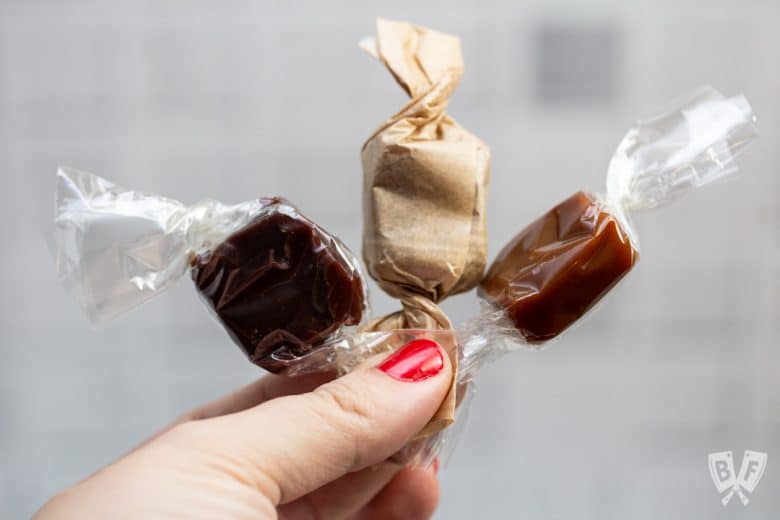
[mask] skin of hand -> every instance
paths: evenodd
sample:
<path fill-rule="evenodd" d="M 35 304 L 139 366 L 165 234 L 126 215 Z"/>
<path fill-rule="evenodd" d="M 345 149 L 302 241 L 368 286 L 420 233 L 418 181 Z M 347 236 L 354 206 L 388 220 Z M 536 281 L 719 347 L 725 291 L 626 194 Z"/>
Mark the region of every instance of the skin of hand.
<path fill-rule="evenodd" d="M 436 343 L 429 340 L 414 340 L 383 360 L 372 358 L 348 375 L 332 380 L 325 374 L 299 377 L 267 376 L 224 398 L 195 410 L 127 455 L 51 499 L 34 517 L 39 519 L 60 518 L 162 518 L 413 519 L 430 518 L 438 502 L 439 491 L 434 469 L 413 469 L 392 461 L 391 457 L 408 443 L 433 415 L 447 393 L 453 374 L 447 357 Z"/>

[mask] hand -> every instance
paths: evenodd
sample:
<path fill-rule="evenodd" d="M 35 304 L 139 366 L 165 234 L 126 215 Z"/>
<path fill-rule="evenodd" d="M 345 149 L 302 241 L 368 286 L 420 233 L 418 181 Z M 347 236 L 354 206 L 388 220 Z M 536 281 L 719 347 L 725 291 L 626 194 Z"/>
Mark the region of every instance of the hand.
<path fill-rule="evenodd" d="M 145 518 L 168 517 L 195 518 L 403 518 L 429 518 L 438 503 L 438 486 L 434 470 L 404 468 L 388 459 L 414 437 L 432 416 L 447 393 L 452 374 L 448 359 L 439 346 L 428 340 L 413 341 L 377 365 L 376 358 L 347 375 L 326 383 L 327 377 L 320 375 L 297 378 L 269 376 L 192 413 L 129 454 L 52 499 L 37 514 L 37 518 Z"/>

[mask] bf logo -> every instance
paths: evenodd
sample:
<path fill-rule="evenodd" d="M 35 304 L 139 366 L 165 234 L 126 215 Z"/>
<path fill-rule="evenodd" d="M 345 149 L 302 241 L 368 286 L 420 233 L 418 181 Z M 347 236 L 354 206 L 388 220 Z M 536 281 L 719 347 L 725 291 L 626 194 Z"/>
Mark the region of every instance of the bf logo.
<path fill-rule="evenodd" d="M 763 475 L 767 462 L 767 453 L 745 450 L 738 475 L 736 472 L 732 452 L 727 451 L 708 454 L 708 460 L 711 477 L 719 494 L 729 491 L 721 499 L 723 506 L 727 505 L 735 493 L 737 493 L 743 505 L 748 505 L 749 499 L 744 492 L 753 493 Z"/>

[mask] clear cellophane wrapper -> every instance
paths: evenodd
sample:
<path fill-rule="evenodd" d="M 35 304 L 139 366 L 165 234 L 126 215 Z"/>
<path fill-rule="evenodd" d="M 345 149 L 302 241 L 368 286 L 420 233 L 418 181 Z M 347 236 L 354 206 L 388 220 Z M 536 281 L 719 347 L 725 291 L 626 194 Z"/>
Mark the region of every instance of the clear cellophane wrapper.
<path fill-rule="evenodd" d="M 369 308 L 365 280 L 359 261 L 343 243 L 306 217 L 292 203 L 280 198 L 256 199 L 231 205 L 208 199 L 189 206 L 172 199 L 123 187 L 96 175 L 62 167 L 58 171 L 54 230 L 47 236 L 55 261 L 55 268 L 66 289 L 71 292 L 93 323 L 105 322 L 162 293 L 189 272 L 200 296 L 211 312 L 252 362 L 276 372 L 307 358 L 316 348 L 327 348 L 368 319 Z M 338 290 L 338 299 L 328 292 Z M 254 323 L 254 317 L 269 317 Z"/>
<path fill-rule="evenodd" d="M 743 96 L 727 98 L 710 87 L 703 87 L 668 111 L 637 123 L 622 140 L 609 165 L 606 193 L 601 195 L 574 194 L 575 209 L 566 225 L 561 211 L 569 201 L 562 203 L 518 234 L 498 256 L 480 285 L 481 310 L 475 317 L 454 327 L 453 331 L 398 330 L 354 336 L 351 341 L 330 352 L 320 352 L 327 364 L 334 363 L 346 371 L 371 354 L 400 346 L 404 341 L 425 336 L 447 345 L 454 341 L 457 348 L 458 368 L 454 381 L 455 395 L 454 426 L 424 433 L 413 440 L 397 457 L 406 462 L 426 466 L 436 459 L 445 462 L 455 445 L 474 392 L 474 379 L 481 367 L 516 349 L 539 349 L 577 325 L 638 261 L 638 242 L 629 216 L 632 212 L 659 207 L 693 189 L 737 173 L 736 157 L 757 134 L 751 107 Z M 508 311 L 518 302 L 525 304 L 521 311 L 532 315 L 541 301 L 546 315 L 562 315 L 560 322 L 530 322 Z M 512 277 L 502 278 L 494 273 L 501 262 L 517 261 L 517 247 L 522 249 L 522 265 L 513 265 Z M 573 298 L 569 296 L 593 278 L 607 278 L 595 293 Z M 561 278 L 569 272 L 577 272 L 565 292 L 556 293 L 553 278 Z M 613 250 L 605 247 L 604 235 L 612 233 Z M 502 290 L 491 292 L 490 287 L 497 277 Z M 598 270 L 591 266 L 600 261 Z"/>
<path fill-rule="evenodd" d="M 381 125 L 365 142 L 361 154 L 364 172 L 364 229 L 363 254 L 368 272 L 388 294 L 400 300 L 401 311 L 370 319 L 364 282 L 360 312 L 338 313 L 333 325 L 306 330 L 307 311 L 292 312 L 287 322 L 270 331 L 252 328 L 248 314 L 276 313 L 295 306 L 294 297 L 258 298 L 254 274 L 245 272 L 244 265 L 270 263 L 274 271 L 290 270 L 289 244 L 259 248 L 252 254 L 244 254 L 249 227 L 280 214 L 314 229 L 309 253 L 330 252 L 326 264 L 338 263 L 351 279 L 365 280 L 356 259 L 338 240 L 301 215 L 295 207 L 281 199 L 258 199 L 229 206 L 209 199 L 192 205 L 125 187 L 98 176 L 66 168 L 59 169 L 55 226 L 49 240 L 60 278 L 95 323 L 111 319 L 161 293 L 189 271 L 201 297 L 237 345 L 259 366 L 290 375 L 319 371 L 344 373 L 372 353 L 395 349 L 406 332 L 397 329 L 415 329 L 433 335 L 448 354 L 455 374 L 459 360 L 455 330 L 438 303 L 447 296 L 475 288 L 482 276 L 486 260 L 486 199 L 490 153 L 487 146 L 445 113 L 463 71 L 460 41 L 454 36 L 400 22 L 378 20 L 376 39 L 362 46 L 385 65 L 412 100 Z M 340 305 L 330 293 L 332 269 L 316 265 L 312 290 L 292 293 L 297 298 L 319 298 L 310 310 Z M 456 402 L 456 377 L 444 402 L 419 437 L 426 437 L 447 427 L 454 421 Z M 286 324 L 305 330 L 292 335 Z"/>
<path fill-rule="evenodd" d="M 368 272 L 385 292 L 401 300 L 402 311 L 372 320 L 369 316 L 364 282 L 359 316 L 354 314 L 311 344 L 298 342 L 293 350 L 284 345 L 261 356 L 272 361 L 274 369 L 291 376 L 320 371 L 346 373 L 371 356 L 396 349 L 413 338 L 425 337 L 435 340 L 450 354 L 455 374 L 448 397 L 433 419 L 397 457 L 424 467 L 436 458 L 446 459 L 463 425 L 479 368 L 518 348 L 537 348 L 578 322 L 634 264 L 638 243 L 629 214 L 663 205 L 689 190 L 736 173 L 735 157 L 756 134 L 754 116 L 744 96 L 727 98 L 707 86 L 671 110 L 638 123 L 624 137 L 609 164 L 605 194 L 585 196 L 582 214 L 573 218 L 577 233 L 569 237 L 568 229 L 550 228 L 544 217 L 521 232 L 482 278 L 486 261 L 485 208 L 490 150 L 444 112 L 463 70 L 458 39 L 413 25 L 379 20 L 377 39 L 362 45 L 385 64 L 413 100 L 378 129 L 363 146 L 365 227 L 363 253 Z M 309 223 L 316 233 L 316 249 L 323 246 L 348 275 L 364 281 L 359 263 L 346 247 L 283 200 L 259 199 L 229 206 L 210 199 L 190 206 L 171 199 L 124 188 L 99 177 L 63 168 L 58 173 L 57 211 L 50 241 L 60 277 L 94 322 L 110 319 L 160 293 L 193 268 L 193 262 L 264 216 L 280 214 Z M 589 272 L 576 262 L 576 243 L 586 247 L 601 237 L 593 222 L 602 218 L 631 255 L 631 262 L 608 284 L 571 308 L 550 298 L 549 277 L 535 276 L 562 258 L 558 271 L 577 270 L 586 278 Z M 535 336 L 518 324 L 524 314 L 513 305 L 519 301 L 531 305 L 546 297 L 549 311 L 570 315 L 553 333 Z M 468 322 L 453 326 L 437 304 L 446 297 L 478 286 L 485 300 L 480 313 Z M 515 262 L 503 279 L 494 272 L 502 261 Z M 211 309 L 230 332 L 230 322 L 212 304 Z M 257 354 L 230 333 L 255 363 Z M 520 265 L 514 248 L 522 249 Z"/>

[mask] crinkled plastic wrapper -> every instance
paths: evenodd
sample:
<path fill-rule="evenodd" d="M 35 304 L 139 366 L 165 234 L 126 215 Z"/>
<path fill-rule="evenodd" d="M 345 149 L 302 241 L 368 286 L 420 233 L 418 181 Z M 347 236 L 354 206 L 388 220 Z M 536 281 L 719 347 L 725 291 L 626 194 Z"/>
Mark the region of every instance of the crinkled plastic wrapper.
<path fill-rule="evenodd" d="M 754 116 L 744 96 L 726 98 L 708 86 L 669 111 L 640 122 L 624 136 L 608 167 L 605 194 L 575 193 L 520 231 L 497 256 L 486 272 L 486 202 L 490 152 L 486 145 L 447 116 L 446 107 L 464 70 L 458 38 L 414 25 L 379 19 L 376 37 L 360 45 L 385 65 L 412 100 L 375 131 L 362 147 L 364 228 L 362 253 L 369 273 L 386 293 L 400 300 L 400 311 L 373 319 L 368 316 L 366 284 L 357 260 L 342 243 L 281 198 L 258 199 L 230 206 L 209 199 L 189 207 L 177 201 L 124 188 L 99 177 L 69 169 L 59 169 L 55 228 L 50 240 L 59 276 L 95 322 L 112 318 L 159 294 L 189 271 L 200 297 L 251 361 L 264 368 L 292 376 L 312 372 L 349 372 L 373 354 L 393 351 L 413 339 L 432 338 L 449 354 L 454 370 L 450 391 L 432 420 L 397 457 L 412 464 L 427 465 L 451 451 L 463 422 L 479 368 L 510 351 L 547 344 L 580 321 L 634 266 L 640 257 L 630 214 L 667 203 L 690 190 L 736 173 L 735 158 L 756 135 Z M 478 287 L 483 311 L 467 322 L 454 326 L 438 305 L 445 297 Z"/>
<path fill-rule="evenodd" d="M 479 293 L 484 302 L 481 314 L 456 329 L 460 351 L 460 368 L 457 385 L 461 392 L 468 392 L 474 376 L 482 366 L 509 351 L 524 347 L 535 348 L 559 336 L 591 310 L 638 262 L 638 242 L 630 218 L 630 213 L 664 205 L 689 191 L 737 172 L 736 157 L 757 134 L 752 110 L 744 96 L 727 98 L 710 87 L 704 87 L 669 112 L 641 121 L 625 135 L 609 164 L 606 193 L 601 196 L 578 192 L 560 203 L 517 234 L 499 253 L 480 284 Z M 426 465 L 436 456 L 446 456 L 459 430 L 441 432 L 425 441 L 412 458 Z"/>
<path fill-rule="evenodd" d="M 464 129 L 445 112 L 464 70 L 459 38 L 412 24 L 381 19 L 377 20 L 377 36 L 360 42 L 363 49 L 387 67 L 393 77 L 411 98 L 410 102 L 378 127 L 363 145 L 361 152 L 363 171 L 363 257 L 369 274 L 386 293 L 400 301 L 401 310 L 372 320 L 360 327 L 360 333 L 332 346 L 332 356 L 320 356 L 318 369 L 337 367 L 339 371 L 349 370 L 370 355 L 402 346 L 408 338 L 427 337 L 436 340 L 448 354 L 455 374 L 459 363 L 456 333 L 449 319 L 438 305 L 446 297 L 475 288 L 481 279 L 486 262 L 486 199 L 489 176 L 490 150 L 481 140 Z M 440 431 L 454 422 L 457 396 L 455 375 L 447 396 L 435 415 L 418 435 L 421 440 Z M 293 370 L 299 373 L 316 369 L 309 363 L 297 365 Z"/>
<path fill-rule="evenodd" d="M 523 348 L 535 349 L 558 337 L 588 313 L 634 266 L 639 258 L 636 234 L 631 225 L 630 213 L 660 206 L 691 190 L 737 172 L 735 159 L 747 143 L 756 137 L 755 119 L 749 104 L 742 96 L 726 98 L 710 87 L 704 87 L 675 109 L 641 122 L 627 133 L 611 160 L 607 175 L 607 190 L 604 196 L 578 192 L 560 203 L 518 233 L 496 257 L 479 286 L 482 311 L 472 319 L 454 327 L 459 369 L 454 383 L 456 404 L 453 416 L 462 422 L 458 427 L 424 432 L 398 455 L 407 462 L 427 466 L 436 458 L 446 459 L 454 446 L 474 388 L 473 379 L 480 368 L 508 352 Z M 358 345 L 344 352 L 347 357 L 362 358 L 361 349 L 371 350 L 369 346 Z M 420 336 L 436 332 L 407 331 Z M 341 363 L 354 365 L 342 356 Z"/>
<path fill-rule="evenodd" d="M 59 169 L 55 228 L 50 238 L 58 274 L 95 323 L 112 318 L 163 292 L 189 271 L 201 297 L 232 338 L 253 363 L 277 373 L 336 343 L 367 316 L 367 294 L 359 263 L 352 253 L 338 240 L 306 217 L 288 201 L 278 198 L 258 199 L 230 206 L 209 199 L 190 206 L 163 197 L 125 189 L 102 178 L 75 170 Z"/>
<path fill-rule="evenodd" d="M 606 194 L 596 195 L 579 192 L 558 204 L 518 234 L 497 256 L 480 285 L 480 295 L 505 311 L 526 344 L 542 343 L 558 336 L 596 304 L 638 261 L 638 241 L 630 219 L 631 213 L 661 206 L 694 189 L 737 172 L 735 157 L 756 134 L 754 117 L 747 101 L 741 96 L 726 98 L 710 87 L 700 89 L 677 108 L 649 119 L 641 121 L 625 135 L 609 164 Z"/>

